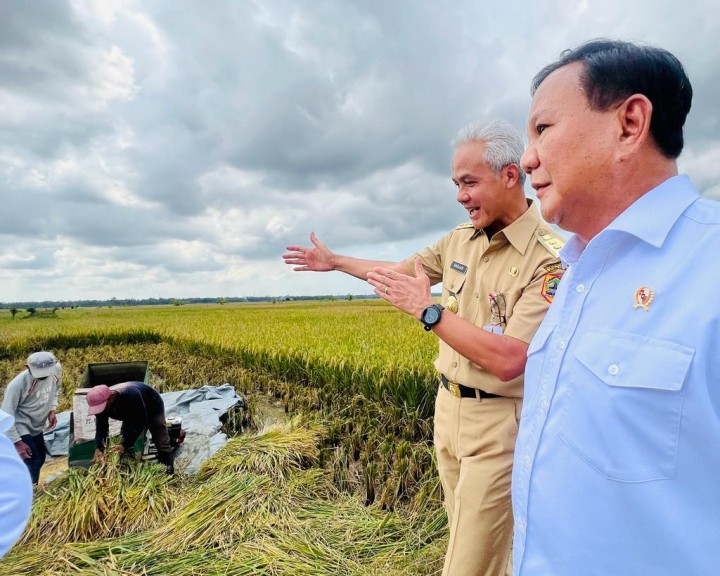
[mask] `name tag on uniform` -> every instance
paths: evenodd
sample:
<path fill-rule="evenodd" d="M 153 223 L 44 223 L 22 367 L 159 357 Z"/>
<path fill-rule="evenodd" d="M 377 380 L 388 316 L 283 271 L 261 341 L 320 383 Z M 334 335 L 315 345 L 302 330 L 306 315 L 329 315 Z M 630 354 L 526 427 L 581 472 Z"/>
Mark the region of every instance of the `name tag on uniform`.
<path fill-rule="evenodd" d="M 453 269 L 463 274 L 467 273 L 467 266 L 459 263 L 455 261 L 453 261 L 451 265 L 451 269 Z"/>

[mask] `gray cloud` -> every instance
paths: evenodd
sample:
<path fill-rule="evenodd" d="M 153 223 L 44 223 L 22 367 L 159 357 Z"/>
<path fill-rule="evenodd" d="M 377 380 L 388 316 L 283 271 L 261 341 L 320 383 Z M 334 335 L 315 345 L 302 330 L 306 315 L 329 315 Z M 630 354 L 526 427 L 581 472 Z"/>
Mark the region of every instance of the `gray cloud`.
<path fill-rule="evenodd" d="M 578 3 L 562 0 L 540 0 L 518 12 L 467 0 L 418 3 L 413 1 L 317 2 L 310 0 L 218 1 L 210 4 L 183 0 L 172 3 L 28 0 L 0 6 L 0 199 L 5 217 L 0 227 L 0 301 L 121 297 L 345 293 L 370 290 L 361 282 L 332 275 L 292 274 L 279 259 L 287 244 L 305 242 L 312 229 L 333 248 L 366 257 L 401 259 L 465 219 L 449 177 L 452 137 L 463 124 L 483 116 L 500 116 L 523 128 L 530 102 L 530 77 L 563 50 L 595 36 L 619 37 L 668 47 L 684 62 L 696 91 L 680 166 L 709 197 L 720 198 L 720 115 L 716 103 L 720 52 L 715 47 L 720 18 L 711 0 L 695 0 L 681 5 L 668 1 Z"/>

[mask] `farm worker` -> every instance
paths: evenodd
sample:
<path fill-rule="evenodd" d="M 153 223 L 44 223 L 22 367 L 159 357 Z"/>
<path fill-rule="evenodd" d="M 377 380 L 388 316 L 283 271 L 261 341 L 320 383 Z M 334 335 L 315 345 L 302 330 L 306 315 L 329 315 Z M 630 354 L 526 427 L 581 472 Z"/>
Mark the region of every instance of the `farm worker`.
<path fill-rule="evenodd" d="M 109 432 L 109 417 L 122 422 L 121 431 L 122 443 L 112 449 L 122 455 L 133 456 L 133 446 L 145 429 L 149 430 L 158 453 L 158 461 L 166 466 L 168 474 L 174 473 L 174 460 L 165 418 L 164 402 L 156 390 L 142 382 L 124 382 L 109 387 L 105 385 L 96 385 L 89 390 L 86 397 L 89 408 L 89 414 L 96 416 L 96 433 L 95 438 L 96 448 L 94 460 L 98 460 L 102 458 Z"/>
<path fill-rule="evenodd" d="M 53 354 L 47 351 L 39 351 L 29 355 L 26 361 L 26 369 L 17 375 L 6 387 L 2 405 L 2 410 L 14 417 L 14 421 L 5 432 L 15 446 L 18 454 L 28 468 L 33 484 L 38 483 L 41 468 L 46 460 L 46 450 L 43 432 L 54 428 L 57 423 L 56 411 L 61 383 L 62 367 Z"/>
<path fill-rule="evenodd" d="M 10 439 L 4 434 L 0 434 L 0 559 L 4 556 L 21 535 L 30 515 L 32 499 L 32 481 L 27 467 L 23 462 Z M 13 417 L 0 409 L 0 432 L 6 432 L 13 424 Z"/>
<path fill-rule="evenodd" d="M 530 345 L 526 374 L 526 400 L 518 439 L 512 486 L 515 517 L 514 567 L 521 576 L 550 575 L 707 575 L 720 573 L 720 307 L 718 303 L 720 236 L 720 203 L 702 198 L 687 176 L 678 174 L 677 159 L 683 149 L 683 126 L 691 106 L 692 87 L 680 61 L 663 49 L 601 39 L 567 51 L 535 76 L 528 127 L 529 145 L 521 161 L 536 188 L 544 216 L 574 234 L 560 253 L 568 268 L 553 305 Z"/>
<path fill-rule="evenodd" d="M 311 233 L 312 247 L 290 246 L 283 259 L 298 271 L 340 271 L 370 282 L 378 296 L 417 319 L 439 337 L 439 355 L 434 364 L 441 378 L 436 399 L 434 441 L 451 533 L 443 571 L 444 576 L 493 576 L 505 574 L 509 563 L 512 529 L 510 493 L 511 468 L 523 393 L 523 377 L 527 348 L 553 297 L 563 271 L 557 253 L 563 242 L 542 219 L 532 201 L 526 198 L 523 188 L 524 174 L 518 165 L 525 145 L 517 129 L 501 121 L 470 124 L 457 134 L 451 177 L 457 189 L 457 200 L 467 211 L 470 222 L 459 225 L 433 245 L 399 263 L 357 259 L 336 254 Z M 442 304 L 435 303 L 429 287 L 443 282 Z"/>

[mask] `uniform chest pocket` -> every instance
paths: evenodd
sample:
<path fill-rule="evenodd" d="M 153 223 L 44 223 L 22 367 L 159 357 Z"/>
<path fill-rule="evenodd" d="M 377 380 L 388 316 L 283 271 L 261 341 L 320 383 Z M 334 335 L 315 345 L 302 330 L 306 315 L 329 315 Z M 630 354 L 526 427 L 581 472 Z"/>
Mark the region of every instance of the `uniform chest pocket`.
<path fill-rule="evenodd" d="M 443 287 L 450 293 L 457 294 L 461 293 L 464 284 L 466 280 L 466 275 L 462 273 L 458 272 L 453 269 L 449 269 L 445 271 L 443 282 Z"/>
<path fill-rule="evenodd" d="M 607 478 L 628 483 L 673 478 L 675 471 L 680 432 L 685 380 L 694 354 L 692 349 L 667 341 L 611 330 L 592 330 L 583 334 L 572 359 L 571 386 L 563 411 L 560 435 L 567 445 L 583 460 Z"/>

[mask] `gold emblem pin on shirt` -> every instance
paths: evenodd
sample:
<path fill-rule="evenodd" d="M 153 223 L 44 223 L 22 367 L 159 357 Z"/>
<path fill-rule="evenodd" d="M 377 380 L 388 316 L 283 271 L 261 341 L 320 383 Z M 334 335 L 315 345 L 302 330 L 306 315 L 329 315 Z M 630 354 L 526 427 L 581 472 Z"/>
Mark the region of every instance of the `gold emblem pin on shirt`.
<path fill-rule="evenodd" d="M 647 286 L 642 286 L 636 290 L 634 297 L 634 303 L 633 309 L 638 309 L 636 308 L 642 307 L 646 312 L 649 311 L 649 307 L 655 298 L 655 293 L 653 289 Z"/>
<path fill-rule="evenodd" d="M 510 268 L 508 272 L 511 277 L 517 277 L 519 273 L 519 271 L 517 267 L 514 266 L 510 267 Z"/>
<path fill-rule="evenodd" d="M 450 295 L 446 300 L 445 304 L 445 308 L 449 310 L 453 313 L 457 313 L 458 307 L 458 301 L 455 295 Z"/>

